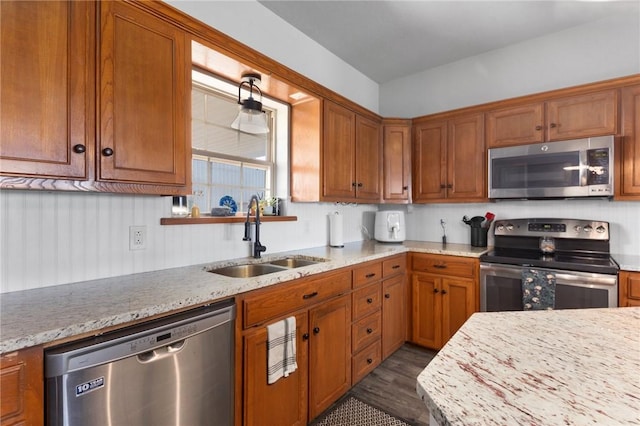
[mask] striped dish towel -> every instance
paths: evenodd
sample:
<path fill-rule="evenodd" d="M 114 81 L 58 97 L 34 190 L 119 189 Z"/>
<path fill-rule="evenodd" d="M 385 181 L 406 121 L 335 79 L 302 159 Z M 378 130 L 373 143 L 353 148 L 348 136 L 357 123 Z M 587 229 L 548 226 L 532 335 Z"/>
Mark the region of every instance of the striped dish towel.
<path fill-rule="evenodd" d="M 268 339 L 267 343 L 268 361 L 268 384 L 272 384 L 282 377 L 286 377 L 297 369 L 296 356 L 296 318 L 292 316 L 283 320 L 267 326 Z"/>

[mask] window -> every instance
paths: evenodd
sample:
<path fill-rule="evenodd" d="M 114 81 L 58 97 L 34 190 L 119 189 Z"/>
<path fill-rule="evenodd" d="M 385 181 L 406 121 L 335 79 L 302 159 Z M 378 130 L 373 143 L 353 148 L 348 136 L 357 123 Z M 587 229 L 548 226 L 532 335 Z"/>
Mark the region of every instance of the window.
<path fill-rule="evenodd" d="M 286 152 L 282 156 L 282 150 L 277 148 L 276 140 L 284 137 L 285 143 L 288 135 L 278 130 L 279 126 L 287 128 L 288 112 L 288 105 L 263 98 L 263 105 L 270 130 L 268 134 L 255 135 L 239 132 L 229 126 L 238 114 L 237 87 L 224 81 L 198 71 L 193 71 L 192 103 L 192 177 L 194 201 L 204 212 L 220 205 L 221 198 L 228 196 L 232 197 L 240 211 L 246 211 L 247 203 L 254 193 L 262 197 L 277 196 L 276 185 L 280 180 L 276 178 L 281 167 L 286 175 Z"/>

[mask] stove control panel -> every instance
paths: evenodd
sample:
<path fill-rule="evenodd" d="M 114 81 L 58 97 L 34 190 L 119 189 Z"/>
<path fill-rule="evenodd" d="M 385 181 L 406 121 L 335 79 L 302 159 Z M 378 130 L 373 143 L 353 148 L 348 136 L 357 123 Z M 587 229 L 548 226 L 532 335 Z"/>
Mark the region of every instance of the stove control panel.
<path fill-rule="evenodd" d="M 516 219 L 500 220 L 495 222 L 494 233 L 495 236 L 505 236 L 548 237 L 578 239 L 605 240 L 609 240 L 609 222 L 572 219 L 542 218 L 544 219 Z"/>

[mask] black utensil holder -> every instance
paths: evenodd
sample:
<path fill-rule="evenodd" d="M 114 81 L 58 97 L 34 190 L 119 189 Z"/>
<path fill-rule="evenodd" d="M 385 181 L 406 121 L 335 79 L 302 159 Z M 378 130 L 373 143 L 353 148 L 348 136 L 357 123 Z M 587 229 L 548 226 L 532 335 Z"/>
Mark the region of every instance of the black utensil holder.
<path fill-rule="evenodd" d="M 471 246 L 478 247 L 487 247 L 488 228 L 476 227 L 471 228 Z"/>

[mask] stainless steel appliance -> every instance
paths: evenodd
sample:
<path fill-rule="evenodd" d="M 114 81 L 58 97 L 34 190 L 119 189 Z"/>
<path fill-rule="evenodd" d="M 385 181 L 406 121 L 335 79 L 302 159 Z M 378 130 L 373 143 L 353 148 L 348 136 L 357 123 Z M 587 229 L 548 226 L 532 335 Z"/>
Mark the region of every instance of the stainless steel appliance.
<path fill-rule="evenodd" d="M 528 198 L 612 197 L 613 190 L 614 136 L 602 136 L 589 138 L 519 146 L 495 148 L 489 149 L 489 197 L 493 199 Z"/>
<path fill-rule="evenodd" d="M 523 310 L 523 297 L 522 286 L 523 272 L 532 268 L 551 272 L 555 278 L 555 309 L 610 307 L 616 307 L 618 298 L 617 274 L 619 267 L 610 256 L 609 243 L 609 226 L 608 222 L 568 219 L 513 219 L 496 221 L 494 229 L 494 248 L 480 257 L 480 311 L 504 311 Z"/>
<path fill-rule="evenodd" d="M 45 352 L 46 406 L 47 425 L 77 425 L 233 425 L 234 377 L 234 358 L 233 353 L 235 308 L 233 300 L 211 305 L 51 349 Z"/>

